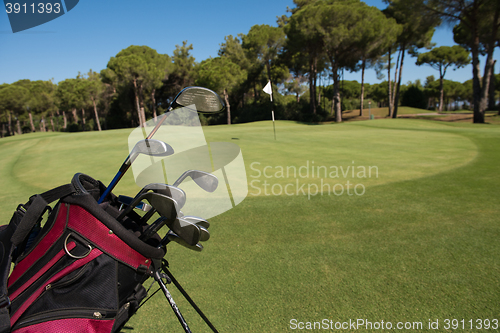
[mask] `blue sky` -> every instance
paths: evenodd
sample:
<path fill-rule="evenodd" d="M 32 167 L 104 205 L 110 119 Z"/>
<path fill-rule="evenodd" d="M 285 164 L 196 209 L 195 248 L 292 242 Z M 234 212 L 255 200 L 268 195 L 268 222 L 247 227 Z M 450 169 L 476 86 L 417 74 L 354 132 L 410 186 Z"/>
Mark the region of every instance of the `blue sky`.
<path fill-rule="evenodd" d="M 78 72 L 99 71 L 105 68 L 109 59 L 123 49 L 131 45 L 146 45 L 162 53 L 172 54 L 176 45 L 181 45 L 184 40 L 193 45 L 192 54 L 199 62 L 211 56 L 215 57 L 225 36 L 248 32 L 251 26 L 258 24 L 267 24 L 276 26 L 276 17 L 286 14 L 286 7 L 294 7 L 293 0 L 252 0 L 248 1 L 222 0 L 186 0 L 182 1 L 160 0 L 99 0 L 81 0 L 73 10 L 50 22 L 22 32 L 13 33 L 5 10 L 0 12 L 0 83 L 11 83 L 21 79 L 40 80 L 48 80 L 53 78 L 56 83 L 65 79 L 76 77 Z M 414 58 L 407 57 L 403 71 L 403 83 L 420 79 L 424 81 L 428 75 L 438 76 L 438 72 L 428 66 L 416 67 Z M 437 29 L 433 40 L 437 46 L 454 44 L 450 27 Z M 446 78 L 462 82 L 472 78 L 471 66 L 455 71 L 448 70 Z M 379 83 L 373 70 L 366 72 L 366 83 Z M 360 73 L 350 73 L 346 72 L 344 78 L 348 80 L 360 80 Z M 385 8 L 385 4 L 379 0 L 367 0 L 368 5 Z M 496 59 L 500 61 L 500 55 L 497 49 Z"/>

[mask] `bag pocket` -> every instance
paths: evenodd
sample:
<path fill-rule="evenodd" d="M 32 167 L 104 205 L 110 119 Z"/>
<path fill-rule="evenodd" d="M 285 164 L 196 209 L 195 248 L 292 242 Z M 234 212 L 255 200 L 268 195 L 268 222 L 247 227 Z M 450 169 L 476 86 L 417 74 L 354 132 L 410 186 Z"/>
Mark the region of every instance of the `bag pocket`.
<path fill-rule="evenodd" d="M 16 330 L 39 322 L 42 314 L 45 321 L 52 321 L 58 319 L 65 319 L 69 317 L 85 317 L 89 319 L 101 319 L 116 315 L 117 307 L 117 298 L 116 285 L 113 281 L 116 275 L 115 261 L 97 249 L 93 249 L 86 257 L 75 261 L 47 279 L 44 283 L 38 285 L 36 290 L 28 290 L 30 295 L 13 315 L 10 322 Z M 94 316 L 94 313 L 102 314 Z"/>

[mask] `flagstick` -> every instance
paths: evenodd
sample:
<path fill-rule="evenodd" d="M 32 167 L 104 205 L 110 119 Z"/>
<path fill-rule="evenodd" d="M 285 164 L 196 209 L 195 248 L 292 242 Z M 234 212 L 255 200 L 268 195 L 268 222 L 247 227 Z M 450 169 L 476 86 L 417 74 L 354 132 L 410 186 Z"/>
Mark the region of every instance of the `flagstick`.
<path fill-rule="evenodd" d="M 264 88 L 263 91 L 268 94 L 270 95 L 270 99 L 272 104 L 273 104 L 272 91 L 272 87 L 270 79 L 267 84 Z M 275 122 L 274 114 L 274 110 L 272 110 L 272 119 L 273 123 L 274 139 L 276 140 Z"/>
<path fill-rule="evenodd" d="M 276 141 L 276 137 L 275 124 L 274 111 L 272 111 L 273 128 L 274 134 L 274 138 Z"/>

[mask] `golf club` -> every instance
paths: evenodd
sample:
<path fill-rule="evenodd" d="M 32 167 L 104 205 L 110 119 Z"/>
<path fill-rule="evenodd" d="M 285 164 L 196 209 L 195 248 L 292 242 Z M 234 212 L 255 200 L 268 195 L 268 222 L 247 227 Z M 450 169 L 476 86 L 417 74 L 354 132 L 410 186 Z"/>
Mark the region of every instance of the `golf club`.
<path fill-rule="evenodd" d="M 134 199 L 134 198 L 128 196 L 120 195 L 119 194 L 118 200 L 121 204 L 120 210 L 122 210 L 122 207 L 125 206 L 129 206 Z M 152 206 L 143 202 L 140 202 L 139 204 L 134 207 L 134 208 L 142 211 L 147 212 L 150 210 L 151 210 Z"/>
<path fill-rule="evenodd" d="M 177 203 L 180 210 L 184 205 L 186 200 L 186 196 L 184 191 L 180 188 L 165 184 L 157 183 L 153 183 L 145 186 L 136 196 L 136 197 L 152 189 L 155 193 L 159 193 L 170 197 L 174 199 Z M 147 212 L 141 219 L 142 223 L 146 223 L 152 217 L 156 211 L 154 209 Z"/>
<path fill-rule="evenodd" d="M 140 240 L 145 241 L 149 239 L 151 237 L 163 227 L 167 222 L 167 218 L 160 216 L 157 220 L 150 225 L 149 226 L 142 234 L 139 238 Z"/>
<path fill-rule="evenodd" d="M 181 238 L 186 241 L 187 244 L 193 246 L 199 242 L 201 237 L 201 232 L 200 228 L 196 225 L 186 221 L 181 218 L 177 218 L 171 223 L 167 223 L 167 226 L 176 234 Z M 206 235 L 203 236 L 206 238 Z"/>
<path fill-rule="evenodd" d="M 114 188 L 119 181 L 130 167 L 133 162 L 140 154 L 144 154 L 150 156 L 168 156 L 173 154 L 174 152 L 173 148 L 167 144 L 161 141 L 151 139 L 147 138 L 149 139 L 142 140 L 136 143 L 136 144 L 120 168 L 118 172 L 110 183 L 105 191 L 101 196 L 98 201 L 99 204 L 102 203 L 107 196 Z"/>
<path fill-rule="evenodd" d="M 173 223 L 169 223 L 169 219 L 161 216 L 146 229 L 143 233 L 140 238 L 141 240 L 146 241 L 162 228 L 166 224 L 173 227 L 170 229 L 175 228 L 176 232 L 174 231 L 181 238 L 186 239 L 189 243 L 191 240 L 192 230 L 198 228 L 200 237 L 199 236 L 199 241 L 205 241 L 209 240 L 210 236 L 208 230 L 201 226 L 190 222 L 182 218 L 178 218 L 180 229 L 173 225 Z"/>
<path fill-rule="evenodd" d="M 194 246 L 190 245 L 176 234 L 170 230 L 164 238 L 163 238 L 161 242 L 161 246 L 166 246 L 169 242 L 173 241 L 187 248 L 195 251 L 200 252 L 204 249 L 202 245 L 198 243 Z"/>
<path fill-rule="evenodd" d="M 199 227 L 200 231 L 200 242 L 208 241 L 210 238 L 210 234 L 207 229 L 199 225 L 196 225 Z M 192 222 L 187 222 L 190 223 Z"/>
<path fill-rule="evenodd" d="M 186 220 L 192 223 L 205 228 L 206 229 L 208 229 L 210 225 L 210 223 L 206 220 L 200 217 L 192 216 L 181 216 L 179 213 L 179 217 L 181 217 Z"/>
<path fill-rule="evenodd" d="M 157 211 L 160 215 L 170 220 L 175 220 L 177 216 L 178 206 L 175 200 L 165 195 L 157 193 L 151 192 L 147 192 L 149 193 L 144 193 L 135 198 L 127 208 L 121 212 L 117 219 L 119 222 L 129 213 L 134 209 L 134 207 L 144 200 L 148 201 L 153 208 L 148 213 L 153 211 Z"/>
<path fill-rule="evenodd" d="M 217 189 L 218 185 L 218 180 L 216 176 L 207 172 L 196 170 L 188 170 L 181 175 L 174 183 L 173 186 L 177 187 L 183 181 L 188 177 L 191 177 L 195 183 L 203 189 L 208 192 L 213 192 Z"/>
<path fill-rule="evenodd" d="M 153 192 L 162 194 L 168 196 L 172 198 L 176 201 L 179 208 L 180 209 L 183 207 L 186 201 L 186 195 L 183 190 L 179 188 L 174 186 L 161 183 L 152 183 L 147 185 L 140 190 L 136 196 L 140 195 L 149 191 L 153 191 Z"/>
<path fill-rule="evenodd" d="M 219 95 L 208 88 L 192 86 L 194 87 L 187 87 L 177 94 L 167 110 L 147 137 L 147 139 L 151 139 L 168 116 L 168 112 L 172 110 L 175 107 L 187 107 L 194 104 L 197 107 L 195 111 L 203 113 L 216 113 L 222 111 L 225 106 L 223 101 Z"/>

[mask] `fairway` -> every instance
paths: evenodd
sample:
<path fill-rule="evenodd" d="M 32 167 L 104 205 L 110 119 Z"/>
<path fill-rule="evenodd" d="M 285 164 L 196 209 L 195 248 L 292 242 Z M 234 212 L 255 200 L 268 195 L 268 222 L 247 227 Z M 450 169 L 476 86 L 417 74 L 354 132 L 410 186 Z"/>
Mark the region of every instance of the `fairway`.
<path fill-rule="evenodd" d="M 500 319 L 500 220 L 498 199 L 500 155 L 500 126 L 436 122 L 426 120 L 386 119 L 339 124 L 309 125 L 283 121 L 277 121 L 275 142 L 271 122 L 203 127 L 208 142 L 227 141 L 240 145 L 245 162 L 249 192 L 247 198 L 235 208 L 210 220 L 212 236 L 200 254 L 172 244 L 167 255 L 172 272 L 202 309 L 220 332 L 264 332 L 329 331 L 328 329 L 302 330 L 298 326 L 319 322 L 324 326 L 353 322 L 371 322 L 375 327 L 337 327 L 336 331 L 387 332 L 396 330 L 397 323 L 407 324 L 407 332 L 477 331 L 478 319 L 490 331 L 500 331 Z M 26 201 L 29 196 L 69 182 L 75 173 L 83 172 L 108 184 L 128 154 L 127 139 L 131 129 L 100 132 L 74 133 L 34 133 L 0 140 L 1 222 L 7 223 L 18 204 Z M 159 292 L 130 320 L 123 332 L 183 332 L 163 295 Z M 209 332 L 208 328 L 172 286 L 171 291 L 193 332 Z M 139 189 L 134 183 L 132 174 L 128 173 L 114 190 L 115 194 L 134 195 Z M 392 330 L 379 328 L 382 322 L 392 324 Z M 454 319 L 466 328 L 451 327 Z M 428 329 L 431 322 L 438 329 Z"/>

